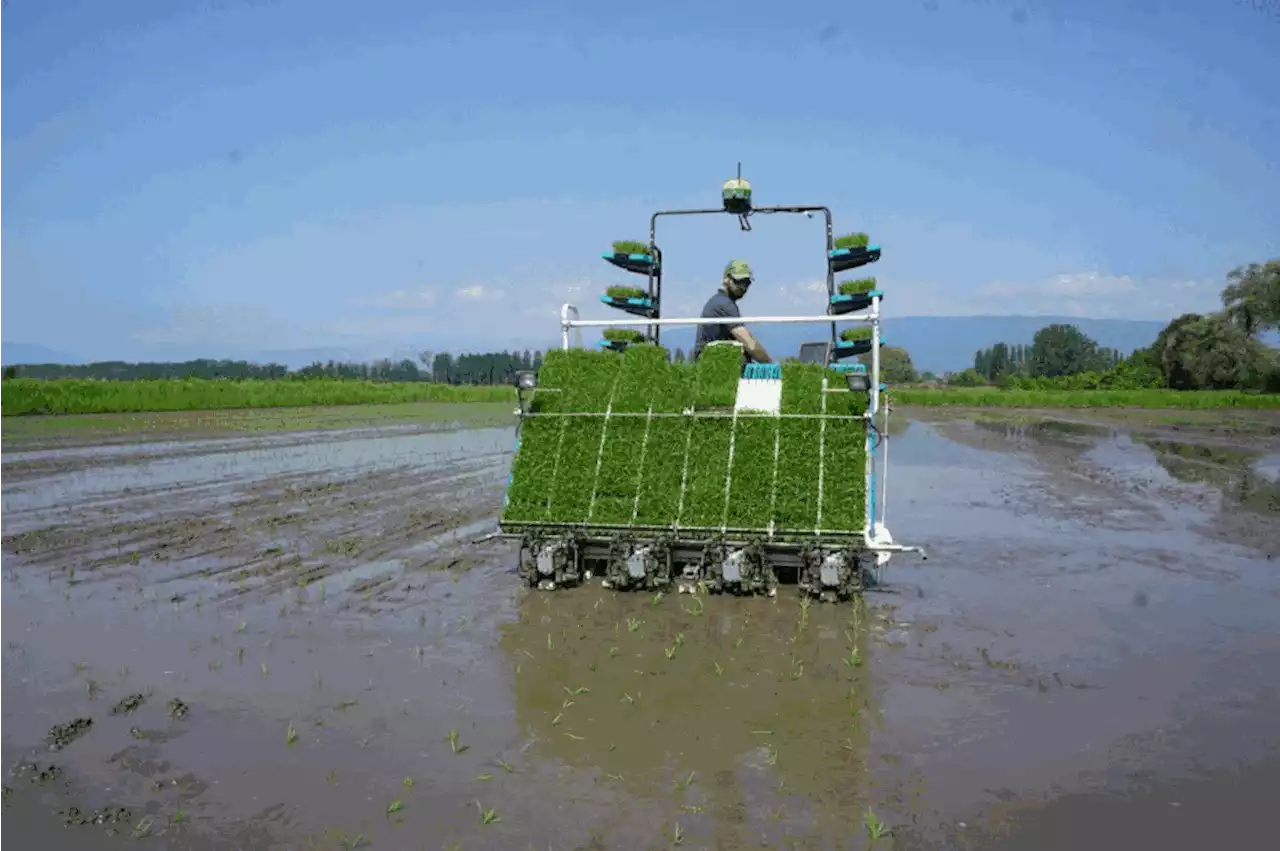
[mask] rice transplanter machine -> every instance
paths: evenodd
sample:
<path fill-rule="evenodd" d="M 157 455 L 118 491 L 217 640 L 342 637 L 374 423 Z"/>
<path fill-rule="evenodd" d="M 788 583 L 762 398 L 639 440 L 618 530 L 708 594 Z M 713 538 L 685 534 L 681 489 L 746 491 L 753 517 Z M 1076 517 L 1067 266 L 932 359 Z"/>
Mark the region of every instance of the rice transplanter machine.
<path fill-rule="evenodd" d="M 775 595 L 778 584 L 796 584 L 802 592 L 829 599 L 845 599 L 873 583 L 892 554 L 924 550 L 895 543 L 885 523 L 889 406 L 880 366 L 882 293 L 872 278 L 836 282 L 836 275 L 879 261 L 882 249 L 859 233 L 834 238 L 831 211 L 823 206 L 753 206 L 751 186 L 739 176 L 723 184 L 721 208 L 656 212 L 651 216 L 648 242 L 618 242 L 602 257 L 614 266 L 644 279 L 645 286 L 609 288 L 600 301 L 628 316 L 604 320 L 582 319 L 572 303 L 561 307 L 562 350 L 549 352 L 539 370 L 517 373 L 517 446 L 498 535 L 520 541 L 520 575 L 533 587 L 553 590 L 599 577 L 607 588 L 659 590 L 667 588 Z M 657 221 L 667 216 L 735 215 L 742 231 L 750 231 L 753 217 L 766 214 L 823 215 L 825 222 L 826 301 L 822 314 L 731 318 L 663 317 L 664 256 L 657 242 Z M 829 338 L 802 344 L 798 356 L 779 364 L 746 364 L 738 343 L 711 343 L 693 363 L 673 363 L 660 343 L 662 328 L 709 324 L 810 324 L 829 327 Z M 604 338 L 593 351 L 581 348 L 581 328 L 604 328 Z"/>

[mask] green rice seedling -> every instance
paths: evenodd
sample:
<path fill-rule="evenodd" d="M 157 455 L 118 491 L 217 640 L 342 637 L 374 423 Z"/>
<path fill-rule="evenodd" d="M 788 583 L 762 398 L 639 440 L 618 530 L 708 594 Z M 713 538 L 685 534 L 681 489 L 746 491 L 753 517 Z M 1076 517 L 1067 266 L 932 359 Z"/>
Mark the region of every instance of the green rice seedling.
<path fill-rule="evenodd" d="M 521 426 L 519 447 L 512 465 L 512 481 L 503 515 L 506 520 L 541 521 L 551 519 L 551 491 L 558 468 L 559 452 L 566 420 L 552 415 L 568 410 L 566 390 L 573 380 L 575 361 L 566 353 L 550 352 L 539 374 L 538 388 L 533 391 L 529 404 L 531 415 Z M 420 614 L 420 624 L 425 624 L 425 614 Z"/>
<path fill-rule="evenodd" d="M 684 840 L 684 834 L 680 824 L 678 822 L 674 824 L 672 839 L 672 844 L 675 846 L 679 846 L 683 844 Z"/>
<path fill-rule="evenodd" d="M 602 332 L 602 336 L 606 341 L 636 343 L 642 343 L 647 339 L 644 334 L 633 329 L 617 328 L 607 328 Z"/>
<path fill-rule="evenodd" d="M 777 528 L 792 530 L 809 530 L 816 527 L 818 516 L 818 492 L 821 428 L 822 421 L 817 419 L 784 419 L 779 423 L 780 437 L 777 466 L 778 475 L 773 501 L 773 519 Z M 822 391 L 824 370 L 820 365 L 791 363 L 782 366 L 783 379 L 781 413 L 786 414 L 818 415 L 823 412 L 824 398 Z"/>
<path fill-rule="evenodd" d="M 402 780 L 402 785 L 406 790 L 414 788 L 415 783 L 412 777 L 407 776 Z"/>
<path fill-rule="evenodd" d="M 687 456 L 683 507 L 679 514 L 679 523 L 683 526 L 719 527 L 723 524 L 727 509 L 726 488 L 734 423 L 733 419 L 722 416 L 699 417 L 698 412 L 725 413 L 732 410 L 741 373 L 741 347 L 736 344 L 710 345 L 697 361 L 693 400 L 695 411 Z"/>
<path fill-rule="evenodd" d="M 598 471 L 593 480 L 594 502 L 589 513 L 592 522 L 620 525 L 631 523 L 636 507 L 637 495 L 645 462 L 662 454 L 662 447 L 651 443 L 652 419 L 636 416 L 610 417 L 604 431 L 605 445 L 597 457 Z M 668 368 L 666 350 L 654 345 L 637 345 L 626 349 L 617 383 L 612 395 L 609 410 L 617 414 L 647 414 L 654 402 L 654 398 L 661 386 L 661 378 Z M 649 448 L 656 450 L 650 457 Z"/>
<path fill-rule="evenodd" d="M 475 804 L 481 818 L 482 825 L 490 825 L 500 821 L 500 818 L 494 809 L 484 809 L 478 800 Z"/>
<path fill-rule="evenodd" d="M 637 632 L 644 621 L 634 617 L 628 617 L 627 622 L 628 630 L 631 634 Z"/>
<path fill-rule="evenodd" d="M 479 782 L 488 782 L 492 780 L 493 775 L 490 773 L 482 773 L 477 775 L 475 779 Z"/>
<path fill-rule="evenodd" d="M 297 738 L 298 733 L 291 722 L 288 726 L 286 733 L 286 743 L 290 745 L 294 744 Z"/>
<path fill-rule="evenodd" d="M 606 423 L 605 417 L 561 417 L 561 435 L 548 515 L 557 520 L 579 523 L 585 521 L 591 509 L 594 495 L 594 484 L 601 459 Z M 567 360 L 576 372 L 564 395 L 568 411 L 599 413 L 607 411 L 624 360 L 609 352 L 587 352 L 571 350 L 549 353 L 548 363 L 556 354 Z"/>
<path fill-rule="evenodd" d="M 774 457 L 778 444 L 781 419 L 770 415 L 741 413 L 734 422 L 733 455 L 729 482 L 730 494 L 723 519 L 724 525 L 753 528 L 766 528 L 771 520 L 773 490 L 777 473 Z"/>
<path fill-rule="evenodd" d="M 612 243 L 612 248 L 615 253 L 626 254 L 647 254 L 649 251 L 649 245 L 645 242 L 633 240 L 620 240 Z"/>
<path fill-rule="evenodd" d="M 669 526 L 676 520 L 680 504 L 681 486 L 684 474 L 685 450 L 689 443 L 691 423 L 687 417 L 670 415 L 679 414 L 692 404 L 694 369 L 689 365 L 664 364 L 654 377 L 653 413 L 669 415 L 653 418 L 647 425 L 648 433 L 644 462 L 640 476 L 639 491 L 634 510 L 634 519 L 637 524 Z"/>
<path fill-rule="evenodd" d="M 846 342 L 857 342 L 870 340 L 872 337 L 873 329 L 869 326 L 863 325 L 843 329 L 840 334 L 840 339 Z"/>
<path fill-rule="evenodd" d="M 638 287 L 615 285 L 606 287 L 606 295 L 612 298 L 646 298 L 648 294 L 646 290 Z"/>
<path fill-rule="evenodd" d="M 859 531 L 866 526 L 866 481 L 865 476 L 867 429 L 862 419 L 832 419 L 825 421 L 822 434 L 823 464 L 821 526 L 826 529 Z M 860 417 L 866 412 L 868 403 L 866 394 L 847 391 L 843 376 L 828 370 L 827 386 L 838 391 L 825 394 L 827 414 L 834 416 Z"/>
<path fill-rule="evenodd" d="M 864 233 L 852 233 L 836 237 L 833 244 L 836 249 L 866 248 L 869 243 L 869 236 Z"/>
<path fill-rule="evenodd" d="M 456 728 L 451 730 L 448 736 L 448 740 L 451 747 L 452 752 L 456 755 L 463 753 L 469 749 L 469 745 L 461 744 L 459 740 L 459 735 Z"/>
<path fill-rule="evenodd" d="M 868 836 L 869 840 L 873 843 L 891 835 L 891 831 L 879 818 L 872 808 L 868 807 L 864 813 L 864 827 Z"/>
<path fill-rule="evenodd" d="M 860 279 L 843 281 L 838 284 L 838 293 L 845 295 L 860 295 L 872 292 L 877 289 L 877 280 L 873 277 Z"/>
<path fill-rule="evenodd" d="M 508 763 L 502 759 L 498 759 L 497 762 L 500 767 L 507 773 L 514 773 L 515 769 Z"/>
<path fill-rule="evenodd" d="M 695 365 L 670 364 L 663 349 L 648 345 L 633 346 L 621 357 L 607 352 L 550 352 L 531 405 L 536 413 L 580 413 L 592 416 L 535 416 L 525 420 L 503 520 L 659 526 L 767 528 L 771 522 L 800 536 L 819 526 L 857 532 L 862 527 L 864 490 L 860 470 L 865 458 L 865 398 L 844 389 L 844 377 L 815 365 L 784 364 L 782 417 L 732 411 L 741 369 L 741 348 L 734 343 L 710 346 Z M 818 473 L 829 465 L 838 467 L 830 481 Z M 834 507 L 820 516 L 819 500 Z M 832 393 L 824 393 L 823 376 L 830 379 Z M 833 433 L 829 444 L 823 440 L 827 428 Z M 819 419 L 824 413 L 845 420 Z"/>
<path fill-rule="evenodd" d="M 386 812 L 389 814 L 399 813 L 403 808 L 403 803 L 401 799 L 394 799 L 388 806 Z"/>

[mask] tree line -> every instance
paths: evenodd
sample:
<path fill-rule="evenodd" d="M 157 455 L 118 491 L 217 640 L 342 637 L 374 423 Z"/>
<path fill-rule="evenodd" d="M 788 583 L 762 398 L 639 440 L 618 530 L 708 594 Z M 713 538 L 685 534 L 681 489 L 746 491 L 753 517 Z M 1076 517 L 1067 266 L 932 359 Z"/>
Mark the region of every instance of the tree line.
<path fill-rule="evenodd" d="M 510 383 L 516 371 L 539 368 L 543 359 L 541 351 L 450 354 L 422 351 L 416 359 L 381 359 L 366 363 L 319 361 L 295 370 L 276 363 L 261 364 L 240 360 L 200 359 L 182 362 L 142 362 L 107 361 L 80 365 L 38 364 L 6 367 L 4 376 L 44 379 L 74 378 L 124 381 L 187 378 L 241 380 L 299 380 L 338 379 L 386 382 L 431 382 L 458 385 L 486 385 Z"/>
<path fill-rule="evenodd" d="M 1001 342 L 975 353 L 973 367 L 946 377 L 951 386 L 993 385 L 1024 389 L 1104 389 L 1257 390 L 1280 393 L 1280 353 L 1260 340 L 1262 332 L 1280 330 L 1280 260 L 1238 267 L 1229 272 L 1221 296 L 1223 310 L 1206 314 L 1188 313 L 1171 320 L 1151 345 L 1123 357 L 1117 350 L 1104 348 L 1072 324 L 1052 324 L 1037 331 L 1030 345 L 1011 345 Z"/>

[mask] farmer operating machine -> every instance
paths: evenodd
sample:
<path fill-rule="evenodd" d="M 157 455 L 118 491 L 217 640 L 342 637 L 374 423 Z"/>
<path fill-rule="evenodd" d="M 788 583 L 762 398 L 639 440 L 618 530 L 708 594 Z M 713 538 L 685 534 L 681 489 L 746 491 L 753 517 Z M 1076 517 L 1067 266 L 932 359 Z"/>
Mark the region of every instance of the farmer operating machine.
<path fill-rule="evenodd" d="M 883 297 L 873 278 L 835 282 L 836 275 L 880 260 L 881 249 L 859 233 L 834 239 L 828 207 L 756 207 L 740 175 L 724 184 L 721 209 L 663 211 L 652 215 L 648 242 L 617 242 L 604 260 L 647 281 L 644 287 L 611 287 L 601 301 L 629 316 L 608 320 L 584 320 L 570 303 L 561 308 L 562 350 L 549 352 L 539 371 L 516 373 L 519 414 L 517 448 L 500 523 L 501 535 L 520 540 L 520 575 L 533 587 L 551 589 L 577 585 L 596 576 L 609 588 L 775 594 L 779 583 L 796 584 L 805 594 L 845 600 L 868 586 L 894 552 L 924 552 L 894 543 L 884 523 L 889 408 L 880 379 L 880 309 Z M 664 257 L 656 241 L 659 217 L 724 214 L 736 216 L 742 231 L 750 231 L 753 216 L 784 213 L 825 217 L 826 309 L 818 315 L 724 318 L 671 318 L 662 316 Z M 664 327 L 738 323 L 752 325 L 807 323 L 830 328 L 829 338 L 803 344 L 797 357 L 780 364 L 747 364 L 738 342 L 712 342 L 693 363 L 673 363 L 659 341 Z M 607 329 L 596 351 L 569 345 L 584 326 Z"/>

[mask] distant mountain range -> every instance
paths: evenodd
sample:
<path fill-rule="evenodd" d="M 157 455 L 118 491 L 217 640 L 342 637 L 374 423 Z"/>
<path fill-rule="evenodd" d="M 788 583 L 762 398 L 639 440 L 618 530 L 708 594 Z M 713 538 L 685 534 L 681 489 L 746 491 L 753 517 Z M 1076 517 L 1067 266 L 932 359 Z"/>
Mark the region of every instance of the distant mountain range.
<path fill-rule="evenodd" d="M 1073 324 L 1104 347 L 1116 349 L 1125 354 L 1152 344 L 1167 322 L 1148 320 L 1083 319 L 1063 316 L 974 316 L 954 317 L 910 316 L 885 319 L 882 324 L 885 344 L 905 348 L 910 354 L 917 371 L 939 374 L 958 371 L 973 366 L 975 352 L 997 343 L 1030 344 L 1036 331 L 1050 324 Z M 802 342 L 827 338 L 828 326 L 765 326 L 757 329 L 757 336 L 775 358 L 795 356 Z M 693 348 L 694 331 L 681 328 L 663 330 L 662 343 L 669 347 Z"/>
<path fill-rule="evenodd" d="M 6 366 L 18 364 L 75 364 L 81 362 L 73 356 L 54 350 L 42 345 L 27 343 L 15 343 L 6 341 L 0 344 L 0 363 Z"/>
<path fill-rule="evenodd" d="M 1046 325 L 1057 323 L 1074 324 L 1102 346 L 1120 350 L 1124 355 L 1152 343 L 1166 323 L 1147 320 L 1085 319 L 1060 316 L 967 316 L 959 317 L 893 317 L 883 323 L 886 344 L 906 348 L 918 370 L 940 374 L 972 367 L 975 352 L 1001 341 L 1009 344 L 1030 343 L 1035 332 Z M 209 357 L 224 357 L 262 363 L 275 362 L 296 369 L 316 361 L 369 361 L 386 356 L 397 360 L 412 356 L 419 348 L 389 344 L 382 348 L 323 348 L 265 351 L 235 355 L 210 353 Z M 803 341 L 824 339 L 825 326 L 774 326 L 757 329 L 759 338 L 775 357 L 794 356 Z M 0 363 L 7 365 L 39 363 L 83 363 L 83 359 L 36 344 L 3 342 Z M 493 350 L 549 349 L 559 346 L 558 340 L 554 336 L 540 343 L 534 340 L 503 340 L 492 343 Z M 670 348 L 692 349 L 693 329 L 673 328 L 664 330 L 661 342 Z M 159 346 L 151 361 L 185 360 L 199 355 L 179 357 Z M 600 335 L 593 329 L 582 332 L 583 344 L 593 345 Z M 490 347 L 474 345 L 464 349 L 479 352 Z"/>

